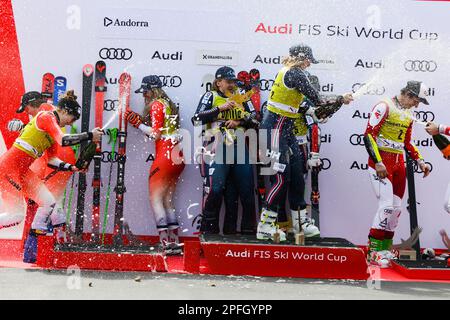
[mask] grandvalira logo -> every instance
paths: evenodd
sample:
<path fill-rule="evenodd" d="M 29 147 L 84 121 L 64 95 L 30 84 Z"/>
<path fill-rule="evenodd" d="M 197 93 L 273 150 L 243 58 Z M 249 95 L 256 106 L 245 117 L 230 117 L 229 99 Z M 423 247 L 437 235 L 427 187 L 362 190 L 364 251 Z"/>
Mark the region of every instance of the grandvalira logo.
<path fill-rule="evenodd" d="M 115 27 L 149 27 L 149 22 L 145 21 L 136 21 L 131 19 L 125 20 L 116 19 L 112 19 L 108 17 L 104 17 L 104 27 L 114 26 Z"/>
<path fill-rule="evenodd" d="M 120 60 L 129 60 L 132 58 L 133 54 L 134 53 L 130 50 L 132 49 L 124 48 L 103 48 L 99 50 L 99 55 L 101 59 Z"/>

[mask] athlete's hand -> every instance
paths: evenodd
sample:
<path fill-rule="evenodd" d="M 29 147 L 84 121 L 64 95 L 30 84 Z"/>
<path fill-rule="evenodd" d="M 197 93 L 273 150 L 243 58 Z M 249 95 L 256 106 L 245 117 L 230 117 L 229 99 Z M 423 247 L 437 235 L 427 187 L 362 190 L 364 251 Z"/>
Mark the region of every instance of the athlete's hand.
<path fill-rule="evenodd" d="M 12 132 L 17 132 L 22 130 L 24 126 L 24 123 L 19 119 L 12 119 L 12 120 L 8 122 L 8 130 Z"/>
<path fill-rule="evenodd" d="M 100 142 L 102 134 L 103 135 L 104 135 L 104 131 L 101 128 L 97 127 L 92 130 L 93 137 L 92 142 Z"/>
<path fill-rule="evenodd" d="M 436 124 L 432 122 L 427 123 L 427 124 L 425 129 L 427 133 L 433 136 L 439 134 L 439 126 Z"/>
<path fill-rule="evenodd" d="M 226 128 L 229 129 L 234 129 L 240 125 L 240 121 L 238 120 L 227 120 L 225 123 Z"/>
<path fill-rule="evenodd" d="M 419 164 L 419 166 L 423 173 L 424 173 L 423 178 L 425 178 L 430 174 L 431 170 L 430 166 L 424 162 L 422 160 Z"/>
<path fill-rule="evenodd" d="M 307 161 L 308 167 L 311 168 L 320 167 L 321 165 L 320 154 L 315 152 L 311 152 L 308 160 Z"/>
<path fill-rule="evenodd" d="M 387 170 L 385 166 L 382 162 L 375 164 L 375 168 L 377 175 L 378 178 L 382 179 L 386 178 L 388 174 Z"/>
<path fill-rule="evenodd" d="M 347 105 L 351 103 L 353 100 L 354 102 L 354 99 L 352 95 L 353 94 L 344 94 L 343 97 L 343 103 Z"/>
<path fill-rule="evenodd" d="M 139 128 L 143 121 L 142 117 L 137 113 L 129 110 L 125 112 L 124 116 L 126 120 L 127 121 L 136 128 Z"/>
<path fill-rule="evenodd" d="M 227 101 L 226 103 L 218 107 L 219 111 L 224 111 L 232 109 L 236 107 L 237 106 L 236 102 L 232 101 Z"/>

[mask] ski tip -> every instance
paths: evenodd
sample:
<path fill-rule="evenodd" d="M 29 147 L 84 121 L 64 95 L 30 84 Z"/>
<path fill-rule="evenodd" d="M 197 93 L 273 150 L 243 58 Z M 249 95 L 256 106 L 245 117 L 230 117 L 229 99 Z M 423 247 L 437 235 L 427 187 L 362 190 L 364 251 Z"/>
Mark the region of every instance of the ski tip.
<path fill-rule="evenodd" d="M 55 78 L 54 74 L 53 74 L 49 72 L 44 74 L 43 73 L 43 78 L 46 79 L 53 79 Z"/>
<path fill-rule="evenodd" d="M 132 81 L 131 80 L 131 75 L 128 73 L 125 72 L 121 74 L 119 79 L 119 83 L 122 84 L 128 82 Z"/>
<path fill-rule="evenodd" d="M 106 66 L 105 62 L 103 60 L 99 60 L 98 62 L 97 60 L 95 67 L 96 67 L 96 71 L 101 72 L 99 73 L 104 73 Z"/>
<path fill-rule="evenodd" d="M 86 76 L 91 76 L 94 70 L 94 67 L 90 64 L 86 64 L 85 66 L 84 64 L 83 70 L 83 74 Z"/>

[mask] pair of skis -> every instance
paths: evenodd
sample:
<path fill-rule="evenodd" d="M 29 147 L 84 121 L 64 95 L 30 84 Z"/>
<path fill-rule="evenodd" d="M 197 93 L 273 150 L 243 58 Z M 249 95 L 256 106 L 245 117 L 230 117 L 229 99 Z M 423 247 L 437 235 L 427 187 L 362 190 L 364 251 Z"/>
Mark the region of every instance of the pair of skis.
<path fill-rule="evenodd" d="M 126 142 L 126 122 L 123 115 L 129 108 L 129 102 L 131 79 L 130 74 L 124 73 L 120 76 L 119 83 L 119 145 L 118 156 L 119 160 L 116 193 L 116 204 L 114 228 L 115 233 L 123 234 L 123 196 L 125 192 L 124 182 Z M 91 101 L 94 72 L 95 72 L 95 127 L 103 128 L 103 120 L 104 98 L 106 90 L 106 64 L 102 61 L 97 61 L 95 68 L 90 64 L 83 66 L 83 83 L 81 127 L 81 131 L 85 132 L 89 131 Z M 97 143 L 96 150 L 94 157 L 94 174 L 92 183 L 93 189 L 92 220 L 92 232 L 91 241 L 99 242 L 100 238 L 100 201 L 101 179 L 101 162 L 102 156 L 101 141 Z M 79 238 L 83 232 L 85 205 L 85 197 L 87 185 L 85 173 L 80 172 L 78 186 L 78 194 L 75 229 L 75 233 Z M 104 215 L 102 243 L 104 240 L 104 235 L 106 228 L 107 212 L 109 204 L 110 177 L 108 185 L 107 200 Z M 82 143 L 81 149 L 86 148 L 86 143 Z M 115 137 L 112 142 L 115 144 Z M 110 170 L 112 172 L 112 162 Z"/>
<path fill-rule="evenodd" d="M 41 93 L 43 97 L 47 98 L 47 103 L 54 104 L 52 105 L 57 105 L 61 97 L 61 95 L 65 93 L 67 86 L 67 78 L 60 76 L 56 77 L 51 73 L 44 73 L 42 80 L 42 88 Z"/>

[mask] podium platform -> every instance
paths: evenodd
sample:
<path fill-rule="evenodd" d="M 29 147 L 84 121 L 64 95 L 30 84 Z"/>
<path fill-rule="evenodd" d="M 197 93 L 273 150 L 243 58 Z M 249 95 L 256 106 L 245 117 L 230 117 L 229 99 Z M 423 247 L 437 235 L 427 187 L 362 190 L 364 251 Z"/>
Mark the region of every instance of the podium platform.
<path fill-rule="evenodd" d="M 185 243 L 185 270 L 193 272 L 198 271 L 195 264 L 198 259 L 195 255 L 199 255 L 202 251 L 210 274 L 285 277 L 315 278 L 326 279 L 342 279 L 365 280 L 369 277 L 368 268 L 364 251 L 347 240 L 339 238 L 314 238 L 306 239 L 304 246 L 298 246 L 291 240 L 278 244 L 267 241 L 256 240 L 255 236 L 235 236 L 201 235 L 199 246 L 195 249 L 195 243 Z"/>
<path fill-rule="evenodd" d="M 37 259 L 36 263 L 39 267 L 51 269 L 64 269 L 75 266 L 81 269 L 119 271 L 139 271 L 162 272 L 167 272 L 167 264 L 162 253 L 157 246 L 125 246 L 121 247 L 105 246 L 101 246 L 93 244 L 71 244 L 71 243 L 60 245 L 55 243 L 54 237 L 50 236 L 40 236 L 38 245 Z"/>
<path fill-rule="evenodd" d="M 441 261 L 431 260 L 433 261 L 425 260 L 420 261 L 398 260 L 394 260 L 392 263 L 392 268 L 399 273 L 406 277 L 410 279 L 442 280 L 450 280 L 450 261 Z"/>

